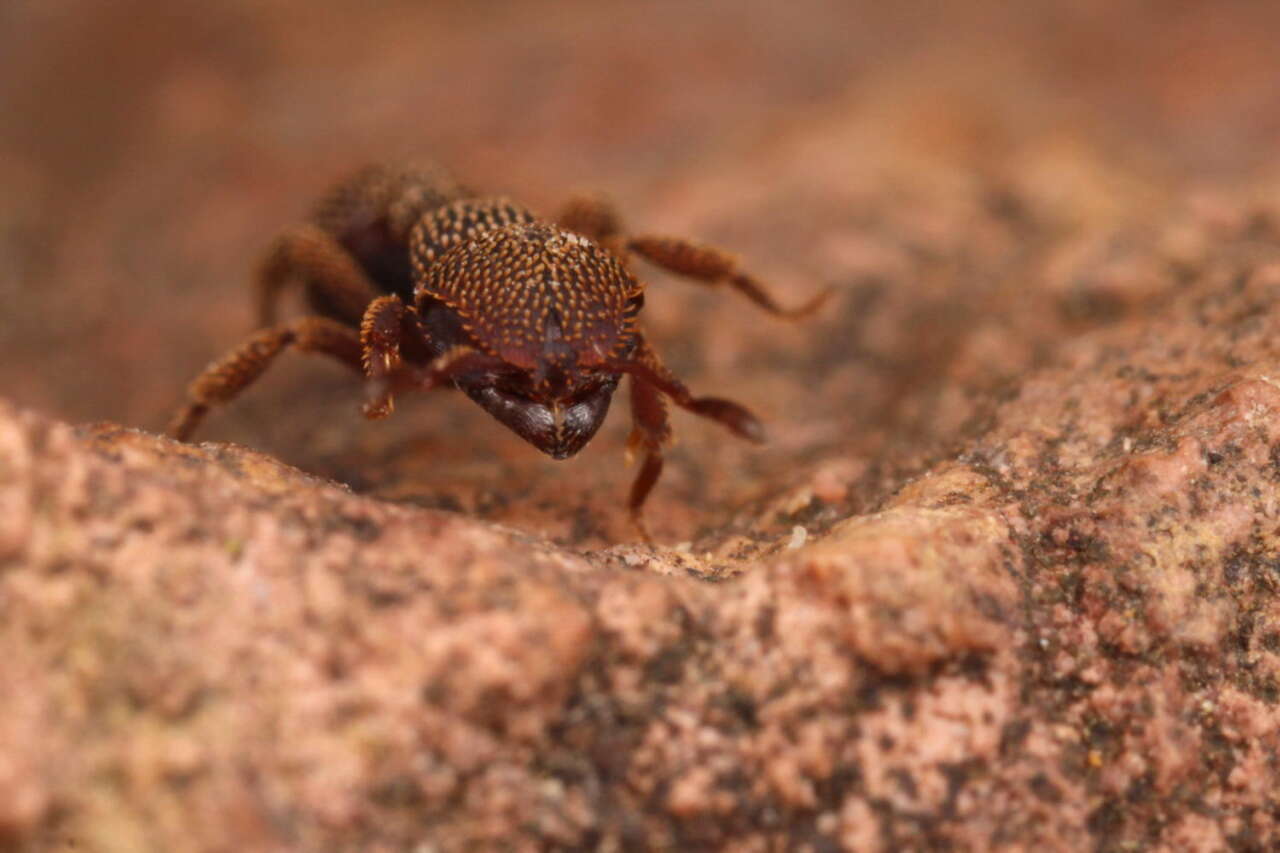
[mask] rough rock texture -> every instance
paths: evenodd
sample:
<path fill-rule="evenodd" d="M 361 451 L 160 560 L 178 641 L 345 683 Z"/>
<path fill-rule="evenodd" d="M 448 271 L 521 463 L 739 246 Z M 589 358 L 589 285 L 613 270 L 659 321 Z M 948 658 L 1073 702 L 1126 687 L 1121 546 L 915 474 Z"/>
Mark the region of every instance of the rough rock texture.
<path fill-rule="evenodd" d="M 1157 24 L 1143 3 L 737 4 L 493 4 L 480 16 L 467 4 L 226 4 L 178 18 L 157 3 L 18 5 L 0 11 L 0 125 L 0 264 L 1 338 L 0 528 L 0 849 L 101 851 L 578 849 L 1269 850 L 1280 848 L 1280 308 L 1280 220 L 1273 63 L 1280 8 L 1249 2 L 1163 6 Z M 377 152 L 428 147 L 476 181 L 552 206 L 572 187 L 595 181 L 616 192 L 632 222 L 729 244 L 792 300 L 832 284 L 835 304 L 805 327 L 769 322 L 726 296 L 655 277 L 645 316 L 658 346 L 694 388 L 743 399 L 768 420 L 773 442 L 758 451 L 686 416 L 652 509 L 658 548 L 629 543 L 619 415 L 575 462 L 544 461 L 465 401 L 442 395 L 404 405 L 388 423 L 362 424 L 352 382 L 327 366 L 289 362 L 207 426 L 207 445 L 179 446 L 140 429 L 162 423 L 187 377 L 246 328 L 245 270 L 273 230 L 303 209 L 323 176 Z"/>

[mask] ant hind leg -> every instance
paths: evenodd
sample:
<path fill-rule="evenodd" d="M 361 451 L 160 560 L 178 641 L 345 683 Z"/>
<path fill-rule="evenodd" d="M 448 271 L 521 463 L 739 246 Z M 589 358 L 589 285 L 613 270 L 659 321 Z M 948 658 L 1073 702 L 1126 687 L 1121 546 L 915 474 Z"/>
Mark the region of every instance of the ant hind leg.
<path fill-rule="evenodd" d="M 264 257 L 255 277 L 259 326 L 269 326 L 275 323 L 279 300 L 286 286 L 294 282 L 304 282 L 313 307 L 323 314 L 351 324 L 358 322 L 370 302 L 378 296 L 378 290 L 354 257 L 329 232 L 314 224 L 305 224 L 287 230 L 277 238 Z"/>
<path fill-rule="evenodd" d="M 680 238 L 649 236 L 627 238 L 625 245 L 628 250 L 673 273 L 707 285 L 727 284 L 770 314 L 783 318 L 796 319 L 810 315 L 819 309 L 831 295 L 831 289 L 825 290 L 797 307 L 787 308 L 778 303 L 764 285 L 743 270 L 735 257 L 723 250 Z"/>
<path fill-rule="evenodd" d="M 681 238 L 648 235 L 630 236 L 624 234 L 620 217 L 610 201 L 598 195 L 579 195 L 571 198 L 562 208 L 556 219 L 557 224 L 599 243 L 621 255 L 634 254 L 670 272 L 707 285 L 729 285 L 768 313 L 782 318 L 797 319 L 810 315 L 819 309 L 832 294 L 827 289 L 796 308 L 787 308 L 778 303 L 763 284 L 743 270 L 735 257 L 720 249 Z"/>
<path fill-rule="evenodd" d="M 170 437 L 187 442 L 212 406 L 229 402 L 260 377 L 283 350 L 291 346 L 301 351 L 327 355 L 358 371 L 362 371 L 360 342 L 355 330 L 325 317 L 310 316 L 263 330 L 253 335 L 241 345 L 207 367 L 190 384 L 188 390 L 189 401 L 173 418 L 167 430 Z"/>

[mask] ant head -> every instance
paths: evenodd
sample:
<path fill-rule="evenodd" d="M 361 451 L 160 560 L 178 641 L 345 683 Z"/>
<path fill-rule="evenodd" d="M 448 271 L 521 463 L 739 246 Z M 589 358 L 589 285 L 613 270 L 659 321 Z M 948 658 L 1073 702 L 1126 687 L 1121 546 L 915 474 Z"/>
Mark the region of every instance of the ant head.
<path fill-rule="evenodd" d="M 504 368 L 458 378 L 457 385 L 497 419 L 544 452 L 560 460 L 576 453 L 595 435 L 605 417 L 620 374 L 607 365 L 631 353 L 637 340 L 636 317 L 643 303 L 643 289 L 613 254 L 574 232 L 545 224 L 518 222 L 486 230 L 451 246 L 427 267 L 427 282 L 420 286 L 419 296 L 442 302 L 459 323 L 459 332 L 477 349 L 500 359 Z"/>

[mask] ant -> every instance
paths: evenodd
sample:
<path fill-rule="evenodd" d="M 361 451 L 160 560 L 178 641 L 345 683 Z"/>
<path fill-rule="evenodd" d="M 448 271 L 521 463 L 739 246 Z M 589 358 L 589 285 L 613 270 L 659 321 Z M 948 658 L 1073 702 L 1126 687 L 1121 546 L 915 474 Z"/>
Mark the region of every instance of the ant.
<path fill-rule="evenodd" d="M 228 402 L 255 381 L 286 347 L 333 357 L 366 377 L 366 418 L 390 415 L 396 394 L 455 386 L 527 442 L 556 459 L 570 458 L 585 446 L 600 428 L 623 373 L 628 376 L 633 424 L 627 452 L 643 456 L 628 499 L 629 515 L 648 542 L 641 509 L 663 469 L 663 447 L 672 437 L 665 400 L 720 423 L 740 437 L 759 443 L 766 439 L 762 423 L 742 405 L 720 398 L 695 396 L 663 364 L 636 323 L 645 299 L 644 286 L 627 268 L 632 255 L 704 284 L 728 285 L 772 315 L 793 318 L 813 313 L 830 295 L 828 290 L 796 309 L 785 309 L 726 252 L 678 238 L 624 235 L 615 212 L 599 198 L 572 199 L 554 221 L 544 221 L 508 198 L 477 195 L 435 165 L 369 166 L 339 184 L 322 199 L 308 222 L 283 232 L 269 250 L 255 277 L 261 330 L 207 368 L 188 386 L 189 400 L 168 427 L 172 437 L 187 441 L 212 406 Z M 277 324 L 275 310 L 286 284 L 302 282 L 312 315 Z"/>

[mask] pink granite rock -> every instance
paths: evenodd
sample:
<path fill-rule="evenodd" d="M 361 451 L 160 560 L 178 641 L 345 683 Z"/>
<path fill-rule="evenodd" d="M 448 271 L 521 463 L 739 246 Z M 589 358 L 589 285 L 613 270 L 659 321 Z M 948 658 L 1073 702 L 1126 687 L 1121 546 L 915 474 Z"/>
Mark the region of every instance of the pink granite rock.
<path fill-rule="evenodd" d="M 1205 6 L 1062 2 L 594 4 L 335 3 L 97 4 L 81 1 L 0 11 L 0 235 L 0 311 L 0 417 L 0 851 L 96 851 L 601 849 L 874 850 L 1273 850 L 1280 842 L 1280 224 L 1274 53 L 1280 6 L 1236 0 Z M 789 301 L 833 285 L 837 298 L 809 324 L 775 324 L 728 297 L 654 275 L 644 317 L 656 344 L 695 390 L 742 399 L 768 422 L 772 443 L 753 449 L 677 412 L 678 443 L 650 507 L 659 547 L 637 545 L 623 513 L 625 404 L 578 460 L 550 463 L 454 396 L 409 400 L 384 424 L 359 419 L 359 389 L 338 371 L 291 358 L 206 426 L 206 444 L 185 447 L 155 436 L 191 374 L 249 326 L 245 278 L 257 253 L 334 175 L 371 155 L 428 148 L 482 188 L 514 193 L 547 211 L 584 183 L 613 192 L 635 228 L 688 234 L 734 248 Z"/>
<path fill-rule="evenodd" d="M 1280 453 L 1280 360 L 1273 351 L 1280 280 L 1266 267 L 1224 285 L 1197 282 L 1159 316 L 1087 334 L 1064 346 L 1055 365 L 1031 374 L 949 461 L 925 470 L 876 509 L 831 522 L 801 545 L 793 539 L 726 568 L 693 552 L 626 545 L 581 553 L 458 515 L 373 500 L 234 446 L 189 447 L 106 425 L 80 431 L 5 408 L 1 416 L 0 679 L 10 695 L 0 707 L 2 826 L 20 844 L 73 839 L 91 849 L 216 849 L 229 838 L 256 849 L 497 845 L 507 839 L 566 846 L 718 846 L 730 843 L 856 848 L 1141 845 L 1264 848 L 1275 845 L 1280 641 L 1276 458 Z"/>

